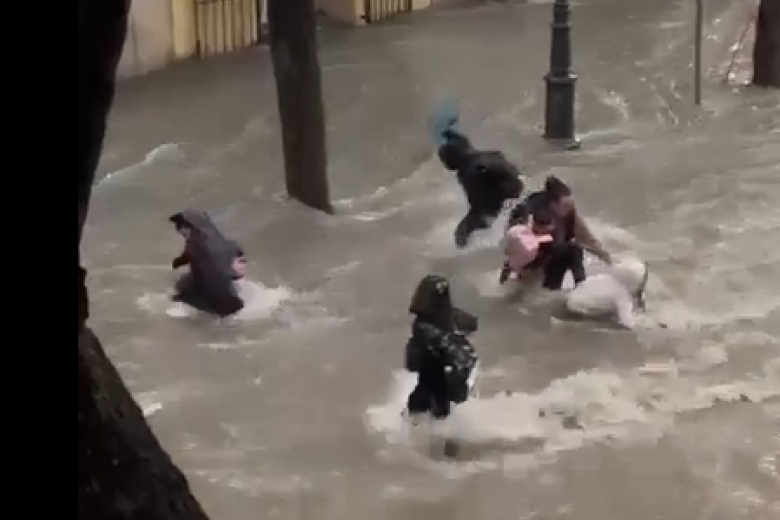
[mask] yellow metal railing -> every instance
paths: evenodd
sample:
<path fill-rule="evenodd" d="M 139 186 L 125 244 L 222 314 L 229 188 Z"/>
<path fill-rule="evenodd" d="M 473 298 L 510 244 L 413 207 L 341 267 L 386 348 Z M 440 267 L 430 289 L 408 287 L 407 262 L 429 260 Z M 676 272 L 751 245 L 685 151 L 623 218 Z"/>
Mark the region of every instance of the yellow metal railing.
<path fill-rule="evenodd" d="M 196 53 L 199 57 L 204 57 L 228 53 L 246 48 L 260 43 L 262 32 L 264 0 L 194 0 L 195 13 L 194 13 Z"/>
<path fill-rule="evenodd" d="M 365 23 L 369 24 L 384 20 L 398 14 L 412 11 L 413 4 L 413 0 L 364 0 L 364 19 Z"/>

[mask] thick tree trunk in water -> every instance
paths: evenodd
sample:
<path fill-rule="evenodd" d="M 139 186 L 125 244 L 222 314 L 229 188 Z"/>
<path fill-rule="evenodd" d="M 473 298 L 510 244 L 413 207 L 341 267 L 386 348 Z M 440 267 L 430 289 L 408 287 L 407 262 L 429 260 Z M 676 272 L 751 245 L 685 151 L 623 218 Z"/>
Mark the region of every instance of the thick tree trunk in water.
<path fill-rule="evenodd" d="M 331 214 L 332 208 L 329 198 L 325 128 L 320 66 L 318 60 L 316 35 L 317 31 L 314 0 L 268 0 L 268 15 L 269 37 L 276 82 L 278 106 L 282 132 L 287 194 L 306 205 Z"/>
<path fill-rule="evenodd" d="M 107 118 L 114 92 L 116 68 L 125 38 L 129 0 L 78 0 L 78 164 L 77 168 L 79 237 L 78 284 L 78 519 L 83 520 L 208 520 L 190 491 L 186 480 L 156 439 L 141 412 L 96 338 L 85 325 L 89 311 L 85 282 L 86 272 L 81 268 L 80 253 L 81 234 L 88 209 L 92 182 L 102 147 Z"/>
<path fill-rule="evenodd" d="M 79 336 L 78 355 L 78 428 L 79 442 L 78 494 L 79 520 L 207 520 L 206 515 L 190 491 L 187 481 L 158 442 L 137 405 L 97 339 L 88 328 Z"/>
<path fill-rule="evenodd" d="M 756 23 L 756 36 L 753 54 L 753 84 L 758 86 L 775 87 L 780 87 L 780 0 L 761 0 Z"/>

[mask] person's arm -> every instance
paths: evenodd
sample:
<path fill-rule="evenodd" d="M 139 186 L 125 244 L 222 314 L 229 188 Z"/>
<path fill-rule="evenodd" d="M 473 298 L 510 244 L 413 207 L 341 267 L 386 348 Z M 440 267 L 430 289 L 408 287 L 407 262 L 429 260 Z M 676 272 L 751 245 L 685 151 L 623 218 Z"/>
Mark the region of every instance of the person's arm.
<path fill-rule="evenodd" d="M 578 213 L 575 213 L 574 220 L 574 233 L 578 244 L 587 251 L 596 256 L 607 264 L 611 264 L 611 256 L 603 247 L 601 243 L 596 239 L 585 222 Z"/>
<path fill-rule="evenodd" d="M 183 266 L 190 264 L 191 261 L 190 256 L 186 248 L 177 258 L 176 256 L 172 262 L 172 268 L 177 269 Z"/>
<path fill-rule="evenodd" d="M 453 319 L 457 329 L 467 335 L 475 333 L 478 329 L 478 318 L 472 314 L 454 306 L 452 307 Z"/>

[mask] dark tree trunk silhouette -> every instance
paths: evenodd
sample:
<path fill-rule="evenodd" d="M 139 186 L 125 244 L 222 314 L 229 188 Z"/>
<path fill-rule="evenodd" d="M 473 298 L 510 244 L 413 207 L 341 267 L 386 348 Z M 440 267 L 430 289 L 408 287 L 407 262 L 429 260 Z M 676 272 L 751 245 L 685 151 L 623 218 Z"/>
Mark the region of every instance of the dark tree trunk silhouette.
<path fill-rule="evenodd" d="M 780 87 L 780 0 L 760 0 L 756 25 L 756 36 L 753 54 L 753 84 L 758 86 L 773 87 Z"/>
<path fill-rule="evenodd" d="M 186 480 L 156 439 L 137 405 L 95 336 L 85 325 L 89 312 L 88 297 L 85 282 L 86 273 L 81 266 L 80 255 L 81 236 L 88 209 L 94 173 L 101 153 L 107 117 L 114 94 L 116 68 L 125 38 L 130 0 L 78 0 L 78 165 L 77 169 L 79 237 L 78 284 L 78 519 L 83 520 L 207 520 L 207 516 L 191 493 Z"/>
<path fill-rule="evenodd" d="M 275 76 L 279 114 L 281 125 L 287 194 L 310 207 L 332 214 L 327 173 L 327 156 L 321 74 L 317 52 L 317 29 L 314 0 L 267 0 L 269 39 Z"/>

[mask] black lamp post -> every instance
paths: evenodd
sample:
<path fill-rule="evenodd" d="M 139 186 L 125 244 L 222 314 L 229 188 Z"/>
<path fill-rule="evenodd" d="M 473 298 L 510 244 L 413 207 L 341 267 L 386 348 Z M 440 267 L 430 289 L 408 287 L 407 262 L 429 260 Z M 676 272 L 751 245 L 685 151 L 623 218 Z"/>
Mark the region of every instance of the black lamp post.
<path fill-rule="evenodd" d="M 545 125 L 544 137 L 567 150 L 579 149 L 580 144 L 575 135 L 575 88 L 577 77 L 572 71 L 571 32 L 571 25 L 570 21 L 571 7 L 568 0 L 555 0 L 553 7 L 553 18 L 551 31 L 550 71 L 545 77 L 546 84 Z"/>

